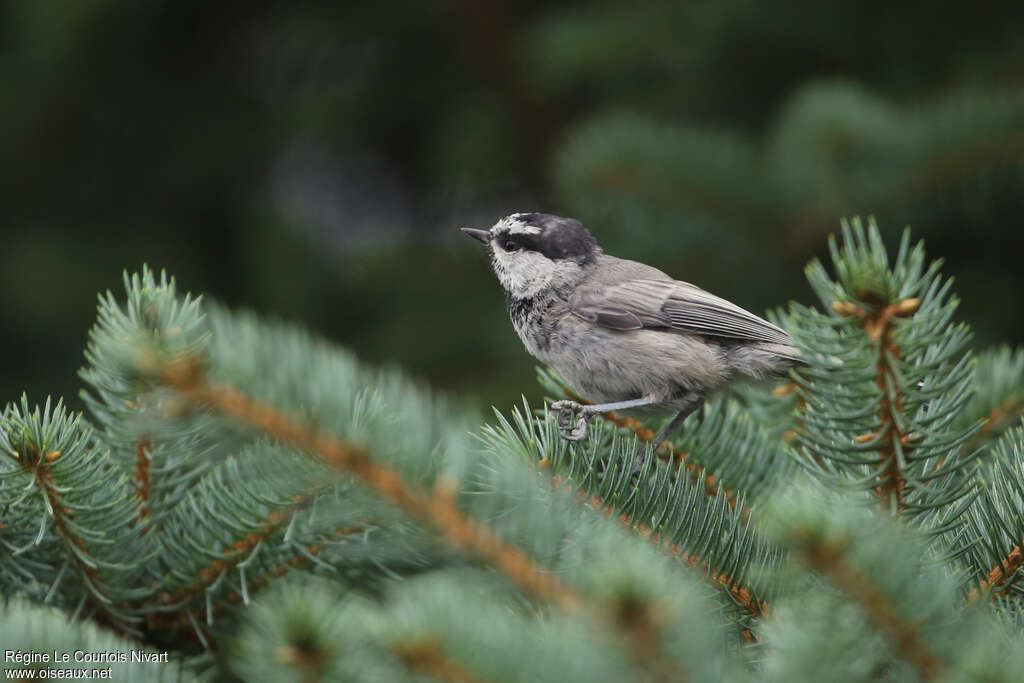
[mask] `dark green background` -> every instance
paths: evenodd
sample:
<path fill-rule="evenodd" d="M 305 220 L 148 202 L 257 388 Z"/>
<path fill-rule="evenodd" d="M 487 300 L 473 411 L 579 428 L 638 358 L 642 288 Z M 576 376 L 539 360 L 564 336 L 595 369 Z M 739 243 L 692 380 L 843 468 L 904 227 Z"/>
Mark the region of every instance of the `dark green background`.
<path fill-rule="evenodd" d="M 529 360 L 505 317 L 502 296 L 476 246 L 455 231 L 520 209 L 578 216 L 611 252 L 646 260 L 759 312 L 792 299 L 811 301 L 801 267 L 825 248 L 842 215 L 874 213 L 891 241 L 909 223 L 958 280 L 963 317 L 975 326 L 979 344 L 1023 339 L 1021 250 L 1024 60 L 1024 4 L 804 0 L 779 4 L 737 0 L 681 2 L 375 3 L 17 0 L 0 4 L 0 221 L 0 399 L 60 393 L 78 405 L 76 376 L 99 290 L 120 289 L 121 271 L 147 264 L 173 272 L 183 288 L 306 324 L 371 361 L 399 363 L 434 384 L 504 408 L 520 394 L 539 395 Z"/>

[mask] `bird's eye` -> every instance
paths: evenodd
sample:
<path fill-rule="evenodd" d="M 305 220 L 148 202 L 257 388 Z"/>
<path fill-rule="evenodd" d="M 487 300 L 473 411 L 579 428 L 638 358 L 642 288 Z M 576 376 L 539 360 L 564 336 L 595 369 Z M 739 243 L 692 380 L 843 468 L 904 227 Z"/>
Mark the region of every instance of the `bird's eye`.
<path fill-rule="evenodd" d="M 502 245 L 502 248 L 507 252 L 513 252 L 519 250 L 521 246 L 518 241 L 512 238 L 507 238 Z"/>

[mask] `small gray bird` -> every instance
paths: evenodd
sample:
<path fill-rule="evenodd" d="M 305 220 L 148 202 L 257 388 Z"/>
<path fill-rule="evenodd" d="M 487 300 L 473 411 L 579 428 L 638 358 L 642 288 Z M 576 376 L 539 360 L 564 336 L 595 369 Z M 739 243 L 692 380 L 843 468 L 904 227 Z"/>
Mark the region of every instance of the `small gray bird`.
<path fill-rule="evenodd" d="M 529 353 L 555 370 L 579 395 L 595 403 L 589 406 L 573 401 L 558 401 L 551 406 L 559 412 L 560 433 L 565 439 L 578 440 L 585 436 L 587 421 L 595 414 L 611 411 L 639 414 L 677 413 L 652 443 L 654 451 L 716 389 L 740 378 L 760 379 L 782 375 L 802 361 L 787 332 L 736 305 L 642 263 L 606 255 L 581 221 L 542 213 L 515 213 L 501 219 L 489 230 L 462 227 L 463 232 L 487 245 L 493 269 L 506 294 L 507 305 L 514 327 Z"/>

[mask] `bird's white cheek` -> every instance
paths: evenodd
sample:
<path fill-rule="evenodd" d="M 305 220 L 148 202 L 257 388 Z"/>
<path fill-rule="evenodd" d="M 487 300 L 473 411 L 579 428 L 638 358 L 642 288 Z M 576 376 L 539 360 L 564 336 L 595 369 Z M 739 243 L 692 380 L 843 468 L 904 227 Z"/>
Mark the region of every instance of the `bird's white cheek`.
<path fill-rule="evenodd" d="M 515 298 L 531 298 L 555 288 L 560 288 L 573 282 L 579 278 L 581 269 L 578 265 L 570 261 L 553 261 L 536 252 L 519 252 L 512 254 L 495 252 L 494 265 L 495 272 L 504 289 Z"/>
<path fill-rule="evenodd" d="M 533 253 L 518 253 L 514 255 L 504 254 L 496 254 L 495 263 L 495 271 L 503 287 L 516 298 L 530 298 L 535 296 L 552 285 L 557 269 L 554 263 L 539 254 Z"/>

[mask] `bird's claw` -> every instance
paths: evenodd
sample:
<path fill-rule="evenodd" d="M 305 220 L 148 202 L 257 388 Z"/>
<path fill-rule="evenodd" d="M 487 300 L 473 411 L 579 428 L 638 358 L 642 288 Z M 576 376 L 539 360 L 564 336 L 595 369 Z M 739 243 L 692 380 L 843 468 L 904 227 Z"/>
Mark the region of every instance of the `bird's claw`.
<path fill-rule="evenodd" d="M 585 406 L 575 401 L 563 400 L 552 404 L 551 409 L 558 412 L 559 431 L 562 438 L 571 441 L 579 441 L 586 437 L 587 429 L 587 422 L 591 416 Z"/>

